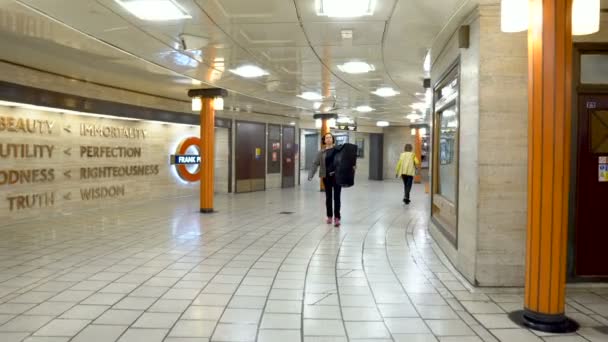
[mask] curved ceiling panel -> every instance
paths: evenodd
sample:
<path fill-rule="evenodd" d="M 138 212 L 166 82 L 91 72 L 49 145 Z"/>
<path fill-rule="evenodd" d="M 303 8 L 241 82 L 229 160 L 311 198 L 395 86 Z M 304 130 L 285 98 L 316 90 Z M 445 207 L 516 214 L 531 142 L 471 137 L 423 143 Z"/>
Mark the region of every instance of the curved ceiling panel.
<path fill-rule="evenodd" d="M 323 107 L 333 107 L 356 117 L 353 107 L 364 105 L 372 106 L 376 111 L 364 115 L 373 119 L 406 122 L 404 116 L 412 102 L 418 101 L 414 94 L 423 91 L 421 80 L 424 76 L 422 65 L 425 53 L 452 13 L 463 0 L 377 0 L 373 15 L 356 18 L 331 18 L 316 15 L 315 0 L 176 0 L 193 18 L 163 22 L 143 21 L 130 14 L 114 0 L 32 0 L 4 1 L 0 5 L 3 11 L 25 13 L 55 30 L 51 37 L 37 41 L 31 39 L 15 52 L 2 52 L 3 58 L 18 60 L 22 54 L 50 54 L 46 62 L 35 58 L 20 59 L 29 66 L 129 89 L 143 89 L 150 93 L 186 100 L 187 89 L 194 87 L 192 78 L 198 80 L 206 86 L 216 86 L 228 89 L 238 95 L 231 100 L 241 106 L 259 106 L 267 111 L 284 113 L 309 114 L 314 110 L 313 102 L 298 97 L 302 92 L 311 91 L 326 95 Z M 257 65 L 269 75 L 248 80 L 229 71 L 245 64 Z M 341 64 L 353 61 L 365 62 L 373 66 L 369 73 L 349 74 L 340 69 Z M 388 86 L 400 91 L 399 95 L 388 99 L 370 93 L 378 88 Z M 2 31 L 3 35 L 17 43 L 21 35 Z"/>

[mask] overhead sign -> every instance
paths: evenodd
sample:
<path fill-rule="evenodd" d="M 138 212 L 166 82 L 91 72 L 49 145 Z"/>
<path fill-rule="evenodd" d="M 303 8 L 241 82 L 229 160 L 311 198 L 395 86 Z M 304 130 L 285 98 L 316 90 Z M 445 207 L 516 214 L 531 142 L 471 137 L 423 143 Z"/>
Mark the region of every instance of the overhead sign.
<path fill-rule="evenodd" d="M 175 154 L 170 156 L 170 163 L 176 167 L 177 175 L 183 180 L 187 182 L 195 182 L 200 181 L 200 165 L 201 161 L 200 148 L 200 138 L 196 137 L 188 137 L 181 142 L 176 149 Z M 199 154 L 193 154 L 191 150 L 195 150 Z"/>

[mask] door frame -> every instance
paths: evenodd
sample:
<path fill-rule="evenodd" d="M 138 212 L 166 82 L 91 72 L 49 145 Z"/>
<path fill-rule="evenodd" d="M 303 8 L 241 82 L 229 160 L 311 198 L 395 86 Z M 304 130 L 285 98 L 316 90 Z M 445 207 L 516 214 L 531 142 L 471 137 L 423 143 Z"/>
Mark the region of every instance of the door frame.
<path fill-rule="evenodd" d="M 571 160 L 569 202 L 568 243 L 567 268 L 567 281 L 572 283 L 581 282 L 606 282 L 607 277 L 584 277 L 576 275 L 576 228 L 578 196 L 578 167 L 579 163 L 578 159 L 579 145 L 579 122 L 580 112 L 579 99 L 584 96 L 593 95 L 608 95 L 608 84 L 604 85 L 596 85 L 582 84 L 581 79 L 581 56 L 584 54 L 604 54 L 608 55 L 608 43 L 574 43 L 573 49 L 572 70 L 572 97 L 571 148 Z"/>

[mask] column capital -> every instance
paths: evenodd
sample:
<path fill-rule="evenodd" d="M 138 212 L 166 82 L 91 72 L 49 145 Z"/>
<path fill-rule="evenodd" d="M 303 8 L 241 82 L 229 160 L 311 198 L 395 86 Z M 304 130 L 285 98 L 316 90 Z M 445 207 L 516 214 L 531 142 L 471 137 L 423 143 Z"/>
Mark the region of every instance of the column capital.
<path fill-rule="evenodd" d="M 209 98 L 222 97 L 227 97 L 229 92 L 225 89 L 219 88 L 203 88 L 201 89 L 190 89 L 188 92 L 188 96 L 191 97 Z"/>

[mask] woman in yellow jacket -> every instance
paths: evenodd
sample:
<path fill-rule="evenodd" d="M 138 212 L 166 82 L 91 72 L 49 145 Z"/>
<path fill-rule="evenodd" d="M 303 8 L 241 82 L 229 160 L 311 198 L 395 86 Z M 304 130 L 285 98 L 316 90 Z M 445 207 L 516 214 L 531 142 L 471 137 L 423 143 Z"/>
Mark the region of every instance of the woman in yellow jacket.
<path fill-rule="evenodd" d="M 412 186 L 414 177 L 416 173 L 416 169 L 420 168 L 420 162 L 412 151 L 412 144 L 406 144 L 404 150 L 405 152 L 401 153 L 400 158 L 397 164 L 395 172 L 397 177 L 401 176 L 404 184 L 404 196 L 403 201 L 406 205 L 410 203 L 410 193 Z"/>

